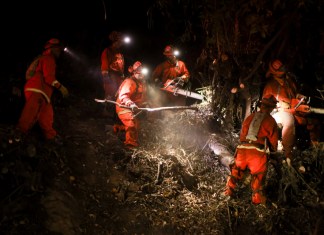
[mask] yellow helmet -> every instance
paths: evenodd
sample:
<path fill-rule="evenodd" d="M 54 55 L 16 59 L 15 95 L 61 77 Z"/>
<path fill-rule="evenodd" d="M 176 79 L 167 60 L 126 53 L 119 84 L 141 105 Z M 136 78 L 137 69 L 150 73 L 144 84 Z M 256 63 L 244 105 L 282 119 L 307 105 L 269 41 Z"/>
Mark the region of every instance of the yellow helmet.
<path fill-rule="evenodd" d="M 132 66 L 129 66 L 128 71 L 131 73 L 141 73 L 142 67 L 142 63 L 140 61 L 136 61 Z"/>

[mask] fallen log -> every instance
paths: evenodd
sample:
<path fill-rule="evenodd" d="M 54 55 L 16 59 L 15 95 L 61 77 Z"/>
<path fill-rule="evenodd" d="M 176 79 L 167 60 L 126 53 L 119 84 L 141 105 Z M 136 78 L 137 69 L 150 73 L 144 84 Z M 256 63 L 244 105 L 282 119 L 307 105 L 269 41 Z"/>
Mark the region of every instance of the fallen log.
<path fill-rule="evenodd" d="M 234 161 L 234 154 L 230 152 L 226 145 L 222 144 L 217 138 L 214 137 L 210 139 L 208 143 L 208 146 L 218 158 L 219 162 L 230 171 L 230 166 Z"/>

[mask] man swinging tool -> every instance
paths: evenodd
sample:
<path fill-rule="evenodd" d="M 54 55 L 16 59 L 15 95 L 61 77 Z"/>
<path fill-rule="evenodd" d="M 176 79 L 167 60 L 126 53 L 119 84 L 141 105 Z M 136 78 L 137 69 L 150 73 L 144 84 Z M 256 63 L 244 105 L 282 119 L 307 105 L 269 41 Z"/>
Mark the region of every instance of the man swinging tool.
<path fill-rule="evenodd" d="M 129 69 L 131 76 L 126 78 L 120 86 L 117 93 L 117 101 L 106 100 L 100 100 L 96 99 L 95 101 L 100 102 L 105 102 L 112 103 L 116 105 L 116 112 L 119 118 L 123 124 L 126 135 L 125 141 L 124 143 L 126 148 L 133 148 L 139 146 L 138 139 L 138 132 L 140 124 L 137 114 L 144 110 L 148 111 L 152 111 L 172 109 L 187 109 L 190 107 L 164 107 L 152 109 L 148 108 L 145 108 L 146 98 L 146 85 L 144 80 L 145 76 L 144 69 L 140 61 L 136 61 Z"/>

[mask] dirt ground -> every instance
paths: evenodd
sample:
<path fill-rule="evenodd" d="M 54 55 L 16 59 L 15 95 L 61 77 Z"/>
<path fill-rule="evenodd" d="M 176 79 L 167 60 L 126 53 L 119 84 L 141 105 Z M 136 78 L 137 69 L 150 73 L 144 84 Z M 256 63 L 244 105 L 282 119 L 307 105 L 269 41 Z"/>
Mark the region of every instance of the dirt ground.
<path fill-rule="evenodd" d="M 8 143 L 13 125 L 1 124 L 0 180 L 1 184 L 1 212 L 0 228 L 1 234 L 15 235 L 20 234 L 76 235 L 141 234 L 296 234 L 324 234 L 323 201 L 324 144 L 315 149 L 308 149 L 298 152 L 306 168 L 306 173 L 302 175 L 293 168 L 281 167 L 283 177 L 279 178 L 273 165 L 269 165 L 265 190 L 269 199 L 267 205 L 251 205 L 251 194 L 248 177 L 241 183 L 236 197 L 229 199 L 221 196 L 228 174 L 226 163 L 210 147 L 210 139 L 216 140 L 228 153 L 233 154 L 238 136 L 217 122 L 206 105 L 202 104 L 197 105 L 198 110 L 170 111 L 160 120 L 147 113 L 143 115 L 140 137 L 141 145 L 138 149 L 128 150 L 123 147 L 124 132 L 114 133 L 111 119 L 101 115 L 103 104 L 94 102 L 93 96 L 86 97 L 73 94 L 66 100 L 59 99 L 55 101 L 55 127 L 63 138 L 63 145 L 59 146 L 45 143 L 42 139 L 37 125 L 24 142 Z"/>

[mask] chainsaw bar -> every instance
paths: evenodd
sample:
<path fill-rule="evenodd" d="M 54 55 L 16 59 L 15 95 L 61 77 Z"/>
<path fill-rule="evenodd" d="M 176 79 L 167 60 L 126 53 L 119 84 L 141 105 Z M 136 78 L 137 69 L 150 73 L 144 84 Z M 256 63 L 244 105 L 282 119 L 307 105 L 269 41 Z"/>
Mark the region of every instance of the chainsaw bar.
<path fill-rule="evenodd" d="M 174 94 L 175 95 L 180 95 L 193 98 L 195 99 L 202 100 L 204 99 L 204 95 L 203 97 L 201 94 L 186 90 L 174 87 L 175 86 L 166 86 L 168 87 L 161 88 L 161 90 L 169 92 Z"/>

